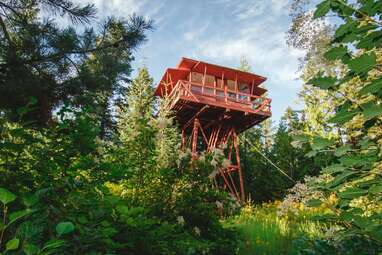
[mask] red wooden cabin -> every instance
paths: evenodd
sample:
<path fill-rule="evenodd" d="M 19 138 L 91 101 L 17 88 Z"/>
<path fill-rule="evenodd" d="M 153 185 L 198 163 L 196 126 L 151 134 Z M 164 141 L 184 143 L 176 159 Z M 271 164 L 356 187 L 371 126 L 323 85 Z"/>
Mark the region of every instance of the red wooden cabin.
<path fill-rule="evenodd" d="M 237 199 L 244 199 L 244 191 L 243 174 L 241 170 L 238 146 L 238 134 L 271 116 L 270 99 L 263 97 L 267 90 L 258 86 L 266 80 L 266 78 L 255 74 L 186 58 L 182 58 L 176 68 L 168 68 L 156 88 L 155 95 L 168 99 L 168 107 L 174 111 L 182 132 L 182 149 L 190 146 L 195 157 L 199 150 L 211 150 L 219 147 L 228 147 L 225 151 L 227 158 L 231 160 L 231 165 L 225 169 L 219 169 L 219 174 L 222 178 L 222 185 L 230 191 Z M 220 186 L 219 181 L 215 180 L 216 185 Z"/>

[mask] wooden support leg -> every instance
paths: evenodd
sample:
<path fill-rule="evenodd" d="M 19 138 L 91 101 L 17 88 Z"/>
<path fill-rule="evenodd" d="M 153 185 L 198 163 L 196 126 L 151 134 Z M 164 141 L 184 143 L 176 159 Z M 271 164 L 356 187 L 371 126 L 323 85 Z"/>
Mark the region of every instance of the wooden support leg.
<path fill-rule="evenodd" d="M 241 200 L 243 201 L 245 200 L 245 196 L 244 183 L 243 174 L 241 168 L 240 160 L 240 156 L 238 144 L 238 137 L 235 131 L 233 131 L 233 143 L 235 148 L 236 154 L 236 159 L 238 168 L 239 178 L 240 186 Z"/>
<path fill-rule="evenodd" d="M 181 136 L 181 150 L 184 151 L 185 151 L 186 147 L 186 138 L 185 129 L 182 129 L 181 134 L 182 138 Z"/>
<path fill-rule="evenodd" d="M 197 145 L 198 131 L 199 129 L 198 124 L 198 120 L 199 119 L 195 118 L 194 123 L 192 137 L 192 149 L 191 149 L 193 157 L 195 158 L 197 154 Z"/>

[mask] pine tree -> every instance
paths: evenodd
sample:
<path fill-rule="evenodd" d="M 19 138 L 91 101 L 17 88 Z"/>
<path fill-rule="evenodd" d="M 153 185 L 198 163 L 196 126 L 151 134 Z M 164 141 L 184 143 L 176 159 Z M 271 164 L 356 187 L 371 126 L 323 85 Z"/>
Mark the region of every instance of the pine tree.
<path fill-rule="evenodd" d="M 95 9 L 93 5 L 78 5 L 69 0 L 58 1 L 54 0 L 20 1 L 6 0 L 0 2 L 0 109 L 13 120 L 20 120 L 20 109 L 33 102 L 33 106 L 22 114 L 22 120 L 33 121 L 36 126 L 45 126 L 54 121 L 52 113 L 64 104 L 79 108 L 86 106 L 94 108 L 102 124 L 103 129 L 107 129 L 111 118 L 109 111 L 112 98 L 117 95 L 123 94 L 123 83 L 127 80 L 131 70 L 132 50 L 145 40 L 145 32 L 151 28 L 151 21 L 147 21 L 140 16 L 134 15 L 125 20 L 113 18 L 109 18 L 102 26 L 100 30 L 84 27 L 83 32 L 73 27 L 88 23 L 95 15 Z M 52 18 L 48 19 L 40 19 L 41 9 L 47 10 L 51 17 L 58 15 L 67 17 L 72 21 L 71 25 L 63 28 L 59 27 Z"/>
<path fill-rule="evenodd" d="M 128 175 L 132 175 L 133 181 L 136 185 L 142 186 L 145 180 L 144 176 L 152 169 L 154 168 L 155 139 L 156 131 L 153 126 L 153 111 L 154 101 L 152 84 L 153 80 L 150 76 L 146 67 L 144 67 L 139 69 L 137 77 L 132 82 L 128 89 L 127 98 L 129 105 L 121 108 L 118 121 L 118 127 L 119 139 L 121 143 L 121 156 L 123 161 L 128 169 Z"/>

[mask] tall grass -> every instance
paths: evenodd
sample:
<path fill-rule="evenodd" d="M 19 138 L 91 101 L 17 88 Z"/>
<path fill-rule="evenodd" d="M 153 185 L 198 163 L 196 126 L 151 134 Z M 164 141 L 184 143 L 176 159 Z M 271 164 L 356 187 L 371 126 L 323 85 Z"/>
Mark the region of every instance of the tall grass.
<path fill-rule="evenodd" d="M 243 208 L 240 215 L 227 221 L 228 224 L 238 229 L 242 237 L 242 241 L 239 248 L 239 255 L 249 255 L 296 254 L 293 245 L 293 241 L 303 237 L 314 238 L 323 236 L 325 231 L 325 226 L 321 225 L 317 222 L 311 221 L 303 215 L 297 217 L 277 216 L 277 208 L 275 204 L 263 204 L 265 205 L 254 207 L 250 205 Z"/>

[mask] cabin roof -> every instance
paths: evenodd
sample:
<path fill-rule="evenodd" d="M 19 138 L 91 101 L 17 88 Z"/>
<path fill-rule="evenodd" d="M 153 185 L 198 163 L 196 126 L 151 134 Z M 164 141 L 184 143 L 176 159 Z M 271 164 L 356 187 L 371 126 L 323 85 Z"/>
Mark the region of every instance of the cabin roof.
<path fill-rule="evenodd" d="M 188 75 L 191 71 L 195 72 L 204 73 L 218 77 L 224 77 L 224 79 L 233 80 L 237 80 L 244 83 L 251 84 L 255 84 L 254 93 L 257 94 L 263 95 L 267 90 L 263 88 L 257 87 L 267 79 L 262 76 L 248 72 L 243 71 L 231 68 L 213 64 L 188 58 L 183 57 L 178 64 L 176 68 L 168 68 L 162 77 L 155 91 L 155 95 L 161 96 L 161 88 L 163 88 L 165 83 L 172 83 L 173 87 L 180 80 L 186 80 Z"/>

